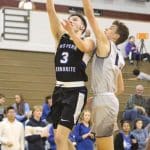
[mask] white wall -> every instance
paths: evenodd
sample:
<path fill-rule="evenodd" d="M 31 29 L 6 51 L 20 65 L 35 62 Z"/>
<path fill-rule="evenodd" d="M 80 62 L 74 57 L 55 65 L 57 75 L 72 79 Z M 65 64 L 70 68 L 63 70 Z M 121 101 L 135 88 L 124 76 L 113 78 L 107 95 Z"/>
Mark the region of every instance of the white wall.
<path fill-rule="evenodd" d="M 93 7 L 98 9 L 109 10 L 120 11 L 127 12 L 131 12 L 145 14 L 150 14 L 150 2 L 147 2 L 147 0 L 91 0 Z M 71 6 L 75 7 L 74 6 L 80 7 L 84 6 L 82 4 L 82 0 L 54 0 L 55 4 Z M 46 3 L 47 0 L 31 0 L 34 2 Z"/>
<path fill-rule="evenodd" d="M 9 49 L 33 51 L 50 52 L 54 52 L 55 50 L 55 42 L 51 33 L 49 23 L 48 16 L 46 12 L 33 11 L 31 12 L 30 23 L 30 41 L 28 42 L 13 41 L 3 40 L 4 39 L 0 38 L 0 49 Z M 133 21 L 121 20 L 126 24 L 127 24 L 130 30 L 130 35 L 135 35 L 139 32 L 148 32 L 150 35 L 150 22 L 145 22 Z M 99 22 L 102 28 L 109 27 L 114 19 L 102 18 L 98 18 L 98 22 Z M 3 15 L 1 11 L 0 12 L 0 35 L 3 31 Z M 146 40 L 145 43 L 147 49 L 150 53 L 150 39 L 148 40 Z M 63 14 L 59 14 L 59 17 L 62 19 L 67 17 L 69 15 Z M 123 51 L 124 46 L 124 44 L 120 46 Z M 137 43 L 139 46 L 139 42 L 137 39 Z"/>
<path fill-rule="evenodd" d="M 55 42 L 50 31 L 49 20 L 48 21 L 48 16 L 46 12 L 39 12 L 33 11 L 31 12 L 30 13 L 30 41 L 28 42 L 13 41 L 3 40 L 1 37 L 0 44 L 0 48 L 12 49 L 19 50 L 40 51 L 45 52 L 53 52 L 55 48 L 54 45 Z M 1 12 L 0 15 L 0 35 L 3 31 L 3 17 Z"/>

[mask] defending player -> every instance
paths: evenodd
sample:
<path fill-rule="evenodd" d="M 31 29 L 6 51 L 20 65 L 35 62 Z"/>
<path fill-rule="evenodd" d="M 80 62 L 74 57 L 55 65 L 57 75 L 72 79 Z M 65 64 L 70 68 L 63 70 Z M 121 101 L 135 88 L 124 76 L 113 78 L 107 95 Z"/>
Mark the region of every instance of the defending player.
<path fill-rule="evenodd" d="M 94 97 L 92 105 L 92 108 L 94 120 L 94 125 L 93 129 L 96 134 L 96 142 L 97 150 L 113 150 L 113 137 L 112 137 L 114 125 L 115 124 L 119 109 L 119 103 L 117 98 L 114 93 L 120 93 L 124 90 L 124 86 L 122 76 L 121 70 L 120 70 L 123 66 L 124 63 L 122 57 L 119 52 L 116 45 L 117 45 L 125 41 L 128 37 L 129 32 L 127 27 L 122 23 L 118 21 L 114 21 L 110 27 L 103 32 L 98 24 L 94 15 L 90 0 L 82 0 L 83 2 L 85 14 L 87 17 L 96 38 L 97 46 L 96 52 L 93 57 L 92 70 L 92 88 L 94 93 Z"/>

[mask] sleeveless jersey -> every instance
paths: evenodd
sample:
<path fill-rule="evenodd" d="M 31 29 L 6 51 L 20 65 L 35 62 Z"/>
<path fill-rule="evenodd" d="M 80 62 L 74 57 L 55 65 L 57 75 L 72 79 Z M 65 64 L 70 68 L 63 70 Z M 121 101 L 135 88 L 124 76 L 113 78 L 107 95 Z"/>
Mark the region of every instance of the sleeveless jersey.
<path fill-rule="evenodd" d="M 93 57 L 92 68 L 92 83 L 91 81 L 92 87 L 94 94 L 101 93 L 109 92 L 113 93 L 116 92 L 116 84 L 117 78 L 119 71 L 120 67 L 121 69 L 125 63 L 124 62 L 123 58 L 121 54 L 118 50 L 116 46 L 112 41 L 110 44 L 111 45 L 111 49 L 108 57 L 104 58 L 99 58 L 95 53 Z"/>
<path fill-rule="evenodd" d="M 73 41 L 74 40 L 71 40 L 68 34 L 63 34 L 61 38 L 58 46 L 57 49 L 55 57 L 55 62 L 56 80 L 59 81 L 65 82 L 82 81 L 86 81 L 88 80 L 87 76 L 85 72 L 86 66 L 90 58 L 91 57 L 87 54 L 80 51 L 76 46 Z"/>

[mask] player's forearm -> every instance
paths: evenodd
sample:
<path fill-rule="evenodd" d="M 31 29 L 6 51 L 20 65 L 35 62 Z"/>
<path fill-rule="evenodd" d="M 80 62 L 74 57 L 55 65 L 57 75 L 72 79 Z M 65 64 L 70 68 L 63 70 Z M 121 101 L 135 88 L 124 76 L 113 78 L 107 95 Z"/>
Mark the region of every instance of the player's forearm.
<path fill-rule="evenodd" d="M 94 42 L 91 41 L 93 40 L 89 40 L 89 42 L 88 42 L 85 40 L 83 40 L 79 37 L 73 32 L 69 34 L 73 40 L 75 44 L 80 50 L 80 51 L 85 52 L 89 52 L 93 50 L 94 48 Z"/>
<path fill-rule="evenodd" d="M 47 10 L 50 22 L 50 26 L 52 31 L 52 33 L 56 39 L 58 39 L 63 31 L 62 30 L 61 24 L 56 12 L 54 4 L 54 1 L 52 0 L 47 0 L 47 2 L 46 7 L 47 5 Z"/>
<path fill-rule="evenodd" d="M 87 16 L 89 23 L 93 31 L 97 41 L 97 48 L 96 52 L 99 57 L 107 57 L 109 53 L 110 49 L 110 45 L 108 40 L 102 29 L 100 27 L 94 15 L 94 13 L 91 2 L 89 1 L 91 0 L 82 0 L 84 8 L 85 15 Z"/>
<path fill-rule="evenodd" d="M 56 15 L 55 6 L 54 5 L 54 1 L 52 0 L 47 0 L 47 5 L 46 3 L 47 10 L 50 16 L 51 15 Z"/>
<path fill-rule="evenodd" d="M 88 19 L 89 18 L 94 17 L 94 13 L 91 2 L 89 1 L 91 0 L 82 0 L 84 8 L 84 12 Z"/>

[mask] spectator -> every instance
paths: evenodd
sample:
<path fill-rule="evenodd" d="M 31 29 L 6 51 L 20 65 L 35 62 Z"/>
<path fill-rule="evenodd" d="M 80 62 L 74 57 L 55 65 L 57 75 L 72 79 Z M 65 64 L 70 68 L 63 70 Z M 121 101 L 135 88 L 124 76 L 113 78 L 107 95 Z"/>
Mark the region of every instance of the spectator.
<path fill-rule="evenodd" d="M 146 112 L 148 117 L 150 117 L 150 99 L 149 97 L 146 101 Z"/>
<path fill-rule="evenodd" d="M 148 134 L 148 140 L 146 145 L 146 149 L 144 150 L 150 150 L 150 124 L 148 124 L 145 129 Z"/>
<path fill-rule="evenodd" d="M 136 119 L 134 127 L 134 129 L 131 133 L 132 136 L 133 134 L 133 138 L 134 136 L 138 144 L 138 149 L 136 150 L 144 150 L 146 146 L 146 144 L 148 140 L 148 134 L 143 128 L 143 121 L 140 119 Z"/>
<path fill-rule="evenodd" d="M 133 64 L 135 59 L 136 60 L 138 61 L 140 58 L 140 53 L 139 53 L 136 45 L 135 44 L 135 37 L 134 36 L 130 36 L 128 39 L 128 42 L 126 46 L 125 47 L 126 55 L 128 56 L 129 60 L 129 61 L 132 65 Z"/>
<path fill-rule="evenodd" d="M 135 69 L 133 71 L 133 75 L 137 76 L 136 77 L 135 79 L 142 80 L 150 81 L 150 75 L 140 71 L 141 70 Z"/>
<path fill-rule="evenodd" d="M 148 134 L 149 138 L 150 136 L 150 124 L 148 124 L 145 128 L 145 130 Z"/>
<path fill-rule="evenodd" d="M 53 124 L 49 129 L 49 134 L 48 141 L 50 145 L 50 148 L 47 150 L 56 150 L 56 145 L 54 137 L 54 131 Z"/>
<path fill-rule="evenodd" d="M 77 124 L 74 128 L 73 133 L 75 137 L 76 141 L 76 149 L 79 150 L 94 150 L 94 147 L 95 137 L 94 133 L 91 132 L 91 124 L 92 126 L 91 117 L 91 112 L 88 110 L 84 110 L 81 115 L 80 118 L 81 122 Z"/>
<path fill-rule="evenodd" d="M 122 121 L 121 124 L 122 130 L 117 134 L 116 134 L 114 142 L 114 149 L 117 150 L 136 150 L 137 146 L 138 146 L 137 143 L 132 143 L 132 140 L 133 136 L 132 138 L 130 133 L 131 129 L 130 124 L 128 121 Z"/>
<path fill-rule="evenodd" d="M 52 98 L 50 94 L 49 96 L 46 96 L 45 99 L 45 103 L 43 105 L 42 118 L 41 116 L 42 120 L 46 121 L 46 119 L 48 115 L 51 111 L 52 102 Z"/>
<path fill-rule="evenodd" d="M 146 53 L 141 54 L 141 58 L 143 61 L 147 61 L 150 62 L 150 54 L 146 52 Z"/>
<path fill-rule="evenodd" d="M 133 122 L 136 118 L 141 118 L 144 122 L 144 126 L 146 126 L 149 122 L 150 124 L 150 118 L 146 116 L 146 101 L 144 97 L 142 96 L 144 91 L 144 87 L 141 85 L 137 85 L 136 88 L 136 93 L 133 95 L 131 95 L 126 105 L 125 111 L 123 115 L 123 119 L 125 120 L 129 120 Z"/>
<path fill-rule="evenodd" d="M 20 9 L 33 10 L 35 9 L 35 4 L 30 0 L 21 0 L 18 5 L 18 6 Z"/>
<path fill-rule="evenodd" d="M 49 130 L 46 126 L 45 121 L 44 123 L 41 119 L 42 111 L 42 107 L 40 106 L 34 106 L 33 109 L 33 115 L 27 123 L 25 127 L 25 135 L 26 139 L 28 142 L 28 150 L 45 150 L 45 141 L 46 141 L 48 136 L 49 136 L 48 130 Z"/>
<path fill-rule="evenodd" d="M 45 97 L 45 103 L 43 105 L 42 111 L 43 109 L 42 114 L 42 118 L 41 116 L 42 121 L 46 122 L 47 123 L 46 119 L 48 115 L 51 111 L 52 102 L 52 98 L 51 95 L 49 95 Z M 54 130 L 53 125 L 52 125 L 49 130 L 49 134 L 48 141 L 50 148 L 47 149 L 49 150 L 56 150 L 56 145 L 54 137 Z"/>
<path fill-rule="evenodd" d="M 4 116 L 4 106 L 3 106 L 5 102 L 5 96 L 4 95 L 0 93 L 0 121 L 2 121 Z"/>
<path fill-rule="evenodd" d="M 1 150 L 24 150 L 24 129 L 22 124 L 16 120 L 15 119 L 15 111 L 13 107 L 11 106 L 6 109 L 6 119 L 0 123 L 0 135 L 1 139 L 0 140 L 2 141 L 0 141 L 2 145 L 1 148 Z"/>
<path fill-rule="evenodd" d="M 23 96 L 21 94 L 17 94 L 16 96 L 15 94 L 15 104 L 13 104 L 14 109 L 15 107 L 16 115 L 16 119 L 21 122 L 24 123 L 27 119 L 30 114 L 30 111 L 29 104 L 25 102 Z"/>

